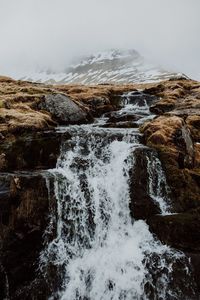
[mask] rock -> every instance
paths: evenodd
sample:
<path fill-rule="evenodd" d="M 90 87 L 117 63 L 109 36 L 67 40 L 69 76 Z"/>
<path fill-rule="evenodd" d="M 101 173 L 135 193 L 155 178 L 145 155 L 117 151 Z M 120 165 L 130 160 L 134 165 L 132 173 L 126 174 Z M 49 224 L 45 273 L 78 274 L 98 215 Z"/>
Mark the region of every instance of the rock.
<path fill-rule="evenodd" d="M 146 87 L 143 92 L 146 94 L 153 95 L 155 95 L 164 91 L 165 89 L 165 88 L 164 84 L 158 84 L 158 85 L 150 87 Z"/>
<path fill-rule="evenodd" d="M 193 252 L 200 251 L 200 210 L 198 209 L 187 213 L 183 213 L 163 216 L 161 215 L 154 216 L 148 219 L 148 223 L 152 232 L 155 233 L 162 242 L 171 246 L 177 249 L 187 252 Z"/>
<path fill-rule="evenodd" d="M 187 123 L 189 130 L 190 128 L 191 135 L 193 139 L 193 141 L 200 142 L 200 115 L 192 115 L 188 116 L 186 120 L 186 125 Z"/>
<path fill-rule="evenodd" d="M 191 263 L 190 264 L 193 276 L 194 276 L 194 281 L 197 285 L 197 296 L 200 292 L 200 256 L 200 209 L 186 213 L 178 214 L 163 216 L 154 216 L 147 220 L 151 231 L 164 243 L 176 249 L 184 252 L 187 257 L 189 257 Z"/>
<path fill-rule="evenodd" d="M 100 105 L 94 108 L 92 111 L 93 116 L 98 117 L 99 117 L 103 114 L 110 111 L 113 111 L 113 106 L 109 104 L 107 105 Z"/>
<path fill-rule="evenodd" d="M 28 170 L 39 169 L 46 169 L 55 167 L 56 162 L 58 157 L 60 153 L 60 146 L 62 135 L 54 131 L 46 131 L 48 132 L 29 133 L 23 135 L 16 139 L 11 139 L 4 142 L 0 144 L 0 171 Z M 65 140 L 67 137 L 65 134 Z"/>
<path fill-rule="evenodd" d="M 185 252 L 186 256 L 190 258 L 191 264 L 193 268 L 194 279 L 197 285 L 198 295 L 200 294 L 200 266 L 199 268 L 200 264 L 200 254 L 198 251 L 197 253 L 191 252 Z"/>
<path fill-rule="evenodd" d="M 189 168 L 193 168 L 194 166 L 195 155 L 193 142 L 191 136 L 190 131 L 186 125 L 185 125 L 181 127 L 182 135 L 185 145 L 185 151 L 186 153 L 184 162 L 184 166 Z"/>
<path fill-rule="evenodd" d="M 155 95 L 150 95 L 150 94 L 145 92 L 145 88 L 143 91 L 138 91 L 138 90 L 131 93 L 130 102 L 130 103 L 134 103 L 138 105 L 139 106 L 145 106 L 143 105 L 148 104 L 148 106 L 154 105 L 152 104 L 158 100 L 158 99 L 156 95 L 154 94 Z"/>
<path fill-rule="evenodd" d="M 195 143 L 194 146 L 194 167 L 200 169 L 200 143 Z"/>
<path fill-rule="evenodd" d="M 108 123 L 110 123 L 125 122 L 130 121 L 138 121 L 141 117 L 141 116 L 134 114 L 129 114 L 125 113 L 121 114 L 118 114 L 118 112 L 112 112 L 109 114 L 105 114 L 105 118 L 106 117 L 110 118 L 108 119 Z"/>
<path fill-rule="evenodd" d="M 160 102 L 156 104 L 151 106 L 150 109 L 151 112 L 156 114 L 160 115 L 166 112 L 170 112 L 171 110 L 175 108 L 175 101 L 172 99 L 168 99 L 168 101 L 164 100 L 166 101 L 158 101 Z"/>
<path fill-rule="evenodd" d="M 5 153 L 1 153 L 0 156 L 0 170 L 2 170 L 6 168 L 6 154 Z"/>
<path fill-rule="evenodd" d="M 126 121 L 122 122 L 117 122 L 111 123 L 107 123 L 103 125 L 101 125 L 101 127 L 110 128 L 137 128 L 140 126 L 136 123 L 131 121 Z"/>
<path fill-rule="evenodd" d="M 16 299 L 18 298 L 13 296 L 18 293 L 24 286 L 29 285 L 38 277 L 38 262 L 39 254 L 42 248 L 43 240 L 43 234 L 47 224 L 48 209 L 49 205 L 48 200 L 48 193 L 45 179 L 39 174 L 22 174 L 12 175 L 8 174 L 0 175 L 0 260 L 0 264 L 4 270 L 0 270 L 0 281 L 2 281 L 6 274 L 9 284 L 9 291 L 12 299 Z"/>
<path fill-rule="evenodd" d="M 143 148 L 139 148 L 134 151 L 134 159 L 133 172 L 130 173 L 130 195 L 131 201 L 129 205 L 131 213 L 131 216 L 135 219 L 146 219 L 151 216 L 160 213 L 160 210 L 157 204 L 150 195 L 149 185 L 148 162 L 148 157 L 152 151 L 151 149 Z"/>
<path fill-rule="evenodd" d="M 3 134 L 1 132 L 0 134 L 0 140 L 4 140 L 5 138 Z"/>
<path fill-rule="evenodd" d="M 175 212 L 183 212 L 200 207 L 200 199 L 199 195 L 200 191 L 200 185 L 198 184 L 200 159 L 199 148 L 198 143 L 194 143 L 199 141 L 199 132 L 198 128 L 199 122 L 199 117 L 193 114 L 191 116 L 178 114 L 176 117 L 176 108 L 168 114 L 164 114 L 145 124 L 141 127 L 147 145 L 156 149 L 159 153 L 159 155 L 166 173 L 167 180 L 172 192 L 172 205 Z M 184 83 L 173 86 L 168 86 L 167 92 L 172 96 L 173 94 L 173 100 L 180 111 L 193 105 L 197 106 L 196 91 L 195 94 L 195 98 L 192 89 L 188 86 L 188 81 L 184 81 Z M 159 105 L 160 101 L 168 101 L 165 93 L 161 92 L 163 98 L 154 105 Z M 181 99 L 182 96 L 185 99 Z M 189 93 L 193 95 L 192 97 Z"/>
<path fill-rule="evenodd" d="M 141 132 L 144 133 L 144 136 L 148 145 L 157 147 L 166 145 L 167 147 L 174 146 L 173 142 L 174 134 L 175 136 L 177 130 L 181 130 L 181 129 L 183 125 L 183 121 L 180 117 L 174 116 L 161 116 L 159 117 L 158 117 L 152 121 L 148 122 L 141 126 Z M 175 147 L 174 151 L 177 151 Z"/>
<path fill-rule="evenodd" d="M 39 108 L 44 110 L 50 112 L 54 119 L 58 121 L 60 125 L 61 124 L 67 124 L 84 123 L 88 121 L 88 117 L 86 111 L 85 111 L 77 104 L 64 94 L 50 94 L 45 96 L 43 102 L 39 103 Z"/>
<path fill-rule="evenodd" d="M 198 169 L 193 169 L 189 170 L 188 167 L 193 167 L 194 163 L 197 167 L 198 161 L 198 156 L 197 147 L 194 147 L 194 161 L 191 162 L 190 157 L 188 153 L 184 138 L 182 137 L 182 133 L 181 129 L 175 130 L 173 132 L 172 127 L 169 127 L 169 132 L 165 132 L 166 128 L 164 123 L 163 127 L 157 127 L 158 131 L 151 134 L 155 129 L 155 125 L 152 121 L 152 128 L 146 129 L 147 137 L 144 133 L 148 145 L 157 149 L 159 153 L 160 158 L 165 171 L 166 177 L 172 193 L 172 206 L 175 212 L 183 212 L 196 207 L 200 206 L 200 185 L 196 182 L 199 175 Z M 160 138 L 160 135 L 162 131 L 163 137 L 162 141 Z M 150 137 L 148 139 L 148 132 L 150 133 Z"/>
<path fill-rule="evenodd" d="M 183 118 L 188 118 L 186 117 L 191 116 L 200 115 L 200 109 L 195 107 L 189 108 L 180 108 L 182 107 L 175 109 L 171 111 L 168 113 L 166 114 L 174 116 L 173 115 L 179 116 Z"/>

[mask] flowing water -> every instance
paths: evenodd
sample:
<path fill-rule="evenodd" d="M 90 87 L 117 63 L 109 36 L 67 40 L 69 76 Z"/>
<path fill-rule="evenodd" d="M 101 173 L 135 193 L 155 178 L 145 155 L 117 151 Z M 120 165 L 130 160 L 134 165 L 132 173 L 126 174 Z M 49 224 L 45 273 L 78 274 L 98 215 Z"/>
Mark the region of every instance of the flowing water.
<path fill-rule="evenodd" d="M 55 169 L 49 171 L 53 180 L 53 192 L 55 200 L 51 205 L 51 214 L 49 224 L 46 233 L 46 247 L 41 256 L 41 269 L 52 287 L 52 294 L 48 299 L 75 300 L 98 300 L 165 299 L 188 299 L 182 290 L 182 286 L 189 284 L 190 277 L 186 259 L 183 254 L 171 249 L 157 240 L 150 232 L 148 226 L 144 220 L 134 220 L 130 215 L 130 171 L 134 172 L 135 160 L 135 149 L 146 147 L 141 144 L 141 136 L 138 129 L 105 128 L 106 117 L 91 125 L 72 126 L 58 129 L 67 133 L 69 138 L 63 139 L 60 156 Z M 168 189 L 164 173 L 159 160 L 154 152 L 147 155 L 148 192 L 153 201 L 158 205 L 161 214 L 170 214 L 170 202 L 168 198 Z M 136 114 L 141 116 L 137 123 L 153 117 L 149 112 L 148 101 L 137 97 L 130 93 L 122 97 L 122 108 L 117 112 L 118 116 L 125 114 Z M 174 280 L 177 268 L 182 280 Z M 189 292 L 192 297 L 192 292 L 192 287 Z M 46 182 L 51 185 L 50 179 Z M 104 127 L 99 126 L 104 122 Z"/>

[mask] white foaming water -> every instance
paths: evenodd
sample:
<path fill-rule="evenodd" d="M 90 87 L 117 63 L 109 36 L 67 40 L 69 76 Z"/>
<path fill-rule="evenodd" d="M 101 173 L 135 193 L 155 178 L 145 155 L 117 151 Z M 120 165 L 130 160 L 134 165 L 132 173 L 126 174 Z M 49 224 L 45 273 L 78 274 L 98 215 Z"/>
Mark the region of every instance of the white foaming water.
<path fill-rule="evenodd" d="M 162 215 L 165 215 L 170 214 L 170 209 L 168 196 L 169 192 L 168 186 L 167 184 L 165 175 L 162 168 L 160 160 L 152 153 L 147 157 L 147 169 L 149 177 L 149 194 L 155 202 L 157 202 L 160 208 Z"/>
<path fill-rule="evenodd" d="M 49 242 L 41 257 L 43 267 L 51 264 L 57 268 L 59 275 L 59 287 L 54 292 L 50 299 L 73 300 L 114 300 L 181 299 L 180 287 L 170 288 L 173 280 L 173 266 L 183 258 L 182 254 L 173 250 L 157 241 L 150 232 L 146 223 L 141 220 L 136 221 L 131 218 L 130 213 L 129 172 L 134 166 L 134 150 L 141 146 L 138 142 L 137 134 L 129 129 L 103 129 L 84 126 L 75 126 L 68 130 L 73 135 L 71 139 L 63 143 L 56 169 L 50 171 L 54 178 L 54 191 L 56 198 L 57 206 L 52 217 L 48 230 L 51 231 L 53 222 L 56 228 L 55 238 Z M 169 211 L 163 193 L 167 192 L 165 177 L 158 159 L 152 161 L 155 157 L 150 155 L 148 158 L 149 190 L 150 195 L 158 204 L 163 214 Z"/>

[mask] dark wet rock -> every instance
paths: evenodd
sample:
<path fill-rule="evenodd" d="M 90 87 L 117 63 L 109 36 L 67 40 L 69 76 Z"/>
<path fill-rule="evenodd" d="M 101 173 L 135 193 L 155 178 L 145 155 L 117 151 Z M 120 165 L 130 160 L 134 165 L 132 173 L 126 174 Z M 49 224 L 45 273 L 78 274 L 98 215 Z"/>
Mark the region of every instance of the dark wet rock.
<path fill-rule="evenodd" d="M 183 141 L 184 139 L 186 153 L 185 157 L 185 161 L 184 163 L 185 167 L 192 168 L 194 167 L 195 154 L 194 149 L 194 145 L 191 136 L 190 131 L 187 126 L 188 125 L 183 125 L 181 129 L 182 133 Z"/>
<path fill-rule="evenodd" d="M 93 108 L 95 109 L 93 110 L 92 111 L 93 116 L 98 117 L 102 116 L 104 113 L 109 112 L 114 110 L 112 109 L 114 109 L 112 105 L 108 104 L 109 105 L 101 105 L 97 107 Z"/>
<path fill-rule="evenodd" d="M 174 299 L 189 300 L 197 300 L 199 294 L 198 290 L 197 285 L 194 278 L 195 276 L 190 272 L 193 272 L 193 268 L 189 262 L 187 257 L 180 257 L 180 260 L 178 257 L 172 262 L 170 270 L 166 268 L 166 269 L 161 268 L 157 263 L 160 258 L 154 253 L 150 255 L 150 257 L 145 257 L 146 265 L 149 270 L 148 271 L 151 276 L 152 280 L 146 282 L 145 287 L 146 294 L 148 299 L 161 299 L 170 300 Z M 157 294 L 155 291 L 155 286 L 159 286 L 159 279 L 164 277 L 168 278 L 168 288 L 164 298 L 158 298 Z M 149 269 L 148 259 L 152 262 L 153 260 L 153 264 L 151 264 Z M 183 293 L 180 298 L 180 292 Z M 190 274 L 188 281 L 188 273 Z M 167 256 L 164 258 L 168 260 Z M 183 284 L 184 281 L 184 286 Z"/>
<path fill-rule="evenodd" d="M 170 153 L 171 152 L 165 153 L 160 152 L 160 157 L 164 166 L 168 184 L 169 184 L 171 191 L 172 205 L 174 212 L 185 212 L 192 209 L 200 207 L 200 183 L 199 185 L 200 179 L 200 173 L 198 169 L 189 170 L 184 168 L 184 162 L 181 166 L 180 161 L 176 161 L 176 157 L 174 159 Z"/>
<path fill-rule="evenodd" d="M 160 103 L 153 105 L 150 107 L 150 111 L 155 114 L 159 114 L 158 115 L 168 112 L 169 112 L 175 108 L 175 104 L 173 103 Z"/>
<path fill-rule="evenodd" d="M 38 275 L 38 278 L 29 283 L 27 281 L 26 285 L 20 287 L 19 289 L 12 293 L 12 295 L 10 298 L 10 300 L 22 300 L 20 299 L 27 300 L 44 300 L 49 299 L 50 295 L 49 291 L 49 287 L 48 285 L 42 277 L 41 279 Z"/>
<path fill-rule="evenodd" d="M 185 252 L 185 253 L 190 259 L 191 264 L 193 268 L 194 280 L 195 281 L 197 285 L 198 295 L 200 294 L 200 255 L 199 250 L 198 252 L 194 253 L 196 252 Z"/>
<path fill-rule="evenodd" d="M 1 264 L 0 262 L 0 299 L 9 299 L 9 293 L 8 286 L 7 275 L 4 268 Z"/>
<path fill-rule="evenodd" d="M 0 231 L 0 262 L 3 267 L 4 273 L 1 271 L 1 277 L 6 273 L 9 284 L 9 291 L 10 295 L 14 295 L 17 291 L 19 289 L 31 283 L 38 275 L 38 264 L 39 254 L 41 250 L 43 241 L 43 234 L 46 227 L 49 203 L 48 202 L 48 193 L 45 179 L 39 174 L 30 174 L 0 174 Z M 18 298 L 12 297 L 10 299 L 16 299 Z"/>
<path fill-rule="evenodd" d="M 134 121 L 134 122 L 139 120 L 140 118 L 141 120 L 141 116 L 135 114 L 131 114 L 125 113 L 119 114 L 119 112 L 113 112 L 105 114 L 105 117 L 108 117 L 108 123 L 126 122 L 130 121 Z"/>
<path fill-rule="evenodd" d="M 93 97 L 91 98 L 86 102 L 93 107 L 93 108 L 103 106 L 110 105 L 110 103 L 109 99 L 102 97 L 95 97 L 93 98 Z"/>
<path fill-rule="evenodd" d="M 122 122 L 107 123 L 101 126 L 101 127 L 110 128 L 137 128 L 140 126 L 136 123 L 131 121 L 123 121 L 125 122 L 120 121 Z"/>
<path fill-rule="evenodd" d="M 194 277 L 194 281 L 189 284 L 196 283 L 197 287 L 197 291 L 196 294 L 199 295 L 200 293 L 200 257 L 200 209 L 196 209 L 189 212 L 178 214 L 168 215 L 164 216 L 160 215 L 154 216 L 148 219 L 147 222 L 151 230 L 163 243 L 168 245 L 178 250 L 183 251 L 190 260 L 191 264 L 190 265 L 192 274 Z M 175 280 L 179 277 L 175 276 Z"/>
<path fill-rule="evenodd" d="M 130 193 L 131 201 L 129 205 L 132 217 L 135 219 L 146 219 L 153 215 L 160 213 L 160 210 L 158 206 L 155 202 L 150 195 L 149 186 L 149 177 L 147 164 L 148 164 L 147 158 L 148 152 L 151 152 L 151 150 L 146 148 L 139 148 L 134 151 L 134 159 L 135 159 L 133 168 L 133 172 L 130 173 Z"/>
<path fill-rule="evenodd" d="M 182 116 L 180 117 L 187 118 L 189 116 L 193 116 L 200 115 L 200 109 L 196 107 L 192 108 L 186 108 L 182 109 L 184 108 L 175 109 L 169 112 L 168 114 L 171 115 Z"/>
<path fill-rule="evenodd" d="M 84 123 L 88 121 L 88 116 L 86 112 L 86 111 L 64 94 L 50 94 L 45 96 L 43 101 L 39 104 L 39 108 L 44 110 L 50 112 L 51 114 L 54 118 L 56 120 L 61 124 L 67 124 Z"/>
<path fill-rule="evenodd" d="M 200 211 L 200 173 L 199 168 L 200 157 L 199 153 L 200 147 L 195 141 L 199 141 L 198 117 L 194 115 L 186 116 L 182 106 L 182 114 L 176 114 L 177 110 L 173 110 L 169 114 L 165 114 L 143 125 L 144 138 L 147 144 L 157 150 L 166 174 L 168 184 L 171 191 L 171 210 L 179 214 L 176 214 L 167 216 L 155 215 L 147 219 L 149 225 L 152 232 L 164 243 L 179 250 L 184 251 L 191 259 L 193 273 L 198 290 L 197 295 L 200 295 L 200 276 L 199 272 L 200 264 Z M 154 104 L 157 111 L 153 109 L 157 114 L 161 114 L 177 105 L 178 100 L 174 99 L 181 97 L 182 91 L 176 91 L 181 88 L 177 85 L 173 90 L 173 97 L 170 99 L 167 98 Z M 188 109 L 186 113 L 190 113 Z"/>
<path fill-rule="evenodd" d="M 153 87 L 148 87 L 144 89 L 144 93 L 146 94 L 153 95 L 157 95 L 159 93 L 164 91 L 165 89 L 165 88 L 164 84 L 158 84 L 157 86 Z"/>
<path fill-rule="evenodd" d="M 129 104 L 134 104 L 140 107 L 145 105 L 148 104 L 149 106 L 153 104 L 157 99 L 157 97 L 156 96 L 152 94 L 146 93 L 146 90 L 142 90 L 144 91 L 134 91 L 130 93 L 128 93 L 128 96 L 123 96 L 122 102 L 126 104 L 127 100 Z"/>
<path fill-rule="evenodd" d="M 49 131 L 47 132 L 38 132 L 31 134 L 27 134 L 23 135 L 16 139 L 12 139 L 0 144 L 0 170 L 3 171 L 43 169 L 53 168 L 55 166 L 60 150 L 61 134 L 57 133 L 54 131 Z"/>
<path fill-rule="evenodd" d="M 177 249 L 187 252 L 193 252 L 200 251 L 200 210 L 199 209 L 186 213 L 174 214 L 165 216 L 159 215 L 152 217 L 147 221 L 150 227 L 151 231 L 157 235 L 162 242 L 167 244 Z"/>
<path fill-rule="evenodd" d="M 179 151 L 178 158 L 179 167 L 183 169 L 184 168 L 188 168 L 190 169 L 194 167 L 195 159 L 195 154 L 194 143 L 193 143 L 190 131 L 187 125 L 183 122 L 183 124 L 180 129 L 178 129 L 174 132 L 173 136 L 173 140 Z"/>
<path fill-rule="evenodd" d="M 3 134 L 1 132 L 0 134 L 0 140 L 4 140 L 5 138 Z"/>
<path fill-rule="evenodd" d="M 89 162 L 86 160 L 82 159 L 78 157 L 76 157 L 70 167 L 73 169 L 78 169 L 80 171 L 86 171 L 89 165 Z"/>

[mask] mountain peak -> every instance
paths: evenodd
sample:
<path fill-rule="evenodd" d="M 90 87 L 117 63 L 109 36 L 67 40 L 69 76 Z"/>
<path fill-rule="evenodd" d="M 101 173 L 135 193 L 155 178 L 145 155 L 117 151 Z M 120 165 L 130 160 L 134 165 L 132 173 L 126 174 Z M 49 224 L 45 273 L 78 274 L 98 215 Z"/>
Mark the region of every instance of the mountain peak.
<path fill-rule="evenodd" d="M 111 83 L 121 83 L 144 82 L 150 82 L 168 79 L 169 78 L 178 76 L 181 74 L 172 73 L 150 63 L 146 60 L 136 51 L 132 49 L 128 50 L 111 49 L 107 51 L 99 52 L 80 58 L 73 64 L 64 69 L 63 72 L 56 72 L 50 69 L 43 71 L 33 73 L 20 79 L 45 83 L 57 83 L 61 84 L 65 83 L 74 84 L 88 84 Z"/>

